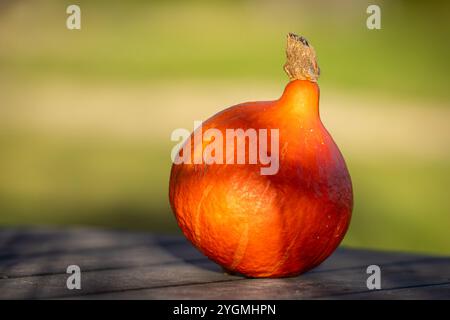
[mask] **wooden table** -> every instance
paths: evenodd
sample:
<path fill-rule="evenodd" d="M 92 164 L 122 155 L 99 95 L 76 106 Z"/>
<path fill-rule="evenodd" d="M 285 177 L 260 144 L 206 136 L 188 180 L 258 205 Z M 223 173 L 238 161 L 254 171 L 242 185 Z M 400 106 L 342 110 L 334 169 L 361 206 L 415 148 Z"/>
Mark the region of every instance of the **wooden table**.
<path fill-rule="evenodd" d="M 420 299 L 450 299 L 450 258 L 419 255 L 340 248 L 319 267 L 298 277 L 279 279 L 251 279 L 223 273 L 221 268 L 204 257 L 182 237 L 129 232 L 83 229 L 0 229 L 0 299 L 13 299 L 81 298 L 86 299 Z M 371 264 L 380 265 L 382 290 L 368 290 L 366 283 L 368 276 L 365 269 Z M 78 265 L 81 269 L 81 290 L 69 290 L 66 286 L 67 279 L 70 275 L 65 272 L 69 265 Z"/>

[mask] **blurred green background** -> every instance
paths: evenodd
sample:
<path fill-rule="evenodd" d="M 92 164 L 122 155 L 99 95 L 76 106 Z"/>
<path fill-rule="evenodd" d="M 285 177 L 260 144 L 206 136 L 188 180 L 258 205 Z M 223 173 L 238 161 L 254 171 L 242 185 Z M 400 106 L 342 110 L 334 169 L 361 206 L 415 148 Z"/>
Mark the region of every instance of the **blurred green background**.
<path fill-rule="evenodd" d="M 388 1 L 317 1 L 313 3 L 293 1 L 0 1 L 0 226 L 33 225 L 85 225 L 160 232 L 179 232 L 168 204 L 168 180 L 171 166 L 170 150 L 176 144 L 169 139 L 173 128 L 192 128 L 194 120 L 205 119 L 224 108 L 244 101 L 277 99 L 288 81 L 283 69 L 286 34 L 292 31 L 303 35 L 315 46 L 321 68 L 321 117 L 345 156 L 354 183 L 355 201 L 353 219 L 344 244 L 349 246 L 446 254 L 450 254 L 450 107 L 449 79 L 450 75 L 450 6 L 448 2 Z M 66 6 L 77 3 L 81 8 L 82 30 L 66 29 Z M 366 8 L 370 3 L 381 6 L 382 30 L 368 30 Z"/>

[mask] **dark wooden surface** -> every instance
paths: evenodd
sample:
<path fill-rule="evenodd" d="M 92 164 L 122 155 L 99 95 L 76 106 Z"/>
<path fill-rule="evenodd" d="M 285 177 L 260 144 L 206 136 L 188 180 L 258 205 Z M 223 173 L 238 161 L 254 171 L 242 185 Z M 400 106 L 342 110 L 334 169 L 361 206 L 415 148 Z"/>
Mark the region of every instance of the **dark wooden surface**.
<path fill-rule="evenodd" d="M 86 229 L 57 230 L 49 229 L 0 229 L 0 299 L 13 299 L 81 298 L 86 299 L 450 299 L 450 258 L 340 248 L 319 267 L 298 277 L 279 279 L 251 279 L 223 273 L 221 268 L 204 257 L 180 236 L 158 236 L 150 234 Z M 369 291 L 366 285 L 366 267 L 372 264 L 381 266 L 381 290 Z M 68 290 L 66 286 L 68 275 L 66 271 L 67 265 L 79 265 L 81 269 L 81 290 Z"/>

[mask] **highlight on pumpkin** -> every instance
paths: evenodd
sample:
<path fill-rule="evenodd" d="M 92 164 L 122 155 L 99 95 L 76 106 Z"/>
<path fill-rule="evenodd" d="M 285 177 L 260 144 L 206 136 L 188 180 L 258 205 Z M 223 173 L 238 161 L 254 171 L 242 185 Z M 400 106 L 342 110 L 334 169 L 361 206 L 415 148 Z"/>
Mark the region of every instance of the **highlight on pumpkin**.
<path fill-rule="evenodd" d="M 249 128 L 245 130 L 241 128 L 226 128 L 224 131 L 216 128 L 210 128 L 203 130 L 202 121 L 195 121 L 194 126 L 195 130 L 192 136 L 188 130 L 183 128 L 176 129 L 172 132 L 171 141 L 181 141 L 172 148 L 171 159 L 174 164 L 203 164 L 207 165 L 218 164 L 260 165 L 260 173 L 263 175 L 273 175 L 277 173 L 279 169 L 279 129 L 259 129 Z"/>

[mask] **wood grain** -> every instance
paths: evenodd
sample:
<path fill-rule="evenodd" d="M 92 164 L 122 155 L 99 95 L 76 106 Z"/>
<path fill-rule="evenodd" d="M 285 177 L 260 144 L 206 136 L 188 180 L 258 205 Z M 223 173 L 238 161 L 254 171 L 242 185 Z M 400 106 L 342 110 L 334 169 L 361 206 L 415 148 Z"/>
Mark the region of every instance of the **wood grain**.
<path fill-rule="evenodd" d="M 80 229 L 61 230 L 47 229 L 0 229 L 0 299 L 38 299 L 61 298 L 106 299 L 450 299 L 450 258 L 398 253 L 340 248 L 319 267 L 298 277 L 279 279 L 250 279 L 236 275 L 225 274 L 220 267 L 203 256 L 182 237 L 106 230 Z M 372 264 L 380 265 L 382 290 L 368 290 L 366 284 L 366 267 Z M 66 267 L 73 264 L 80 265 L 82 290 L 67 290 L 66 285 L 67 276 Z"/>

